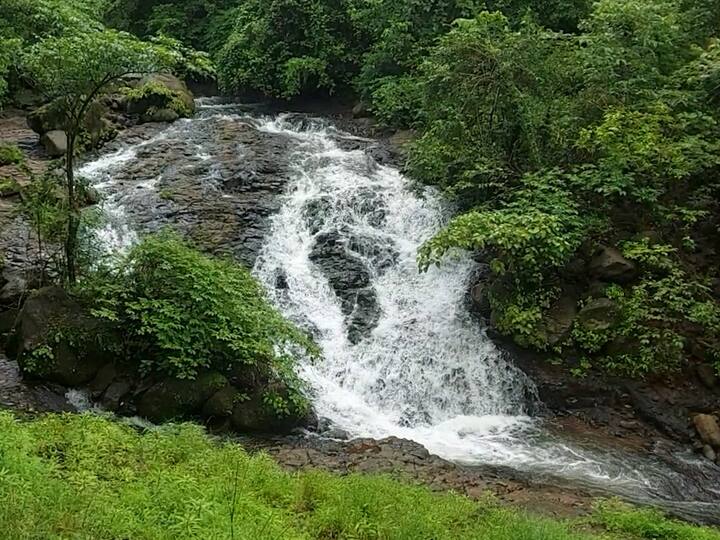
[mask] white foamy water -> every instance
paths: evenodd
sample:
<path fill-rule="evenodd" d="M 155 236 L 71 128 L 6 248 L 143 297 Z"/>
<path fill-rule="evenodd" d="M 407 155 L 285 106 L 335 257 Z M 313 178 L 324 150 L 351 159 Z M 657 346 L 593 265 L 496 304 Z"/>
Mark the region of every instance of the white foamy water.
<path fill-rule="evenodd" d="M 324 352 L 321 361 L 300 365 L 300 375 L 307 381 L 316 413 L 355 438 L 397 436 L 418 441 L 434 453 L 460 463 L 508 466 L 536 477 L 614 492 L 634 500 L 660 502 L 690 516 L 720 514 L 714 501 L 720 494 L 707 465 L 688 455 L 686 462 L 701 480 L 691 483 L 685 474 L 659 460 L 560 439 L 550 435 L 533 415 L 534 385 L 497 349 L 467 312 L 465 294 L 476 265 L 468 254 L 456 253 L 441 267 L 418 272 L 417 248 L 444 225 L 448 212 L 439 196 L 430 191 L 420 196 L 396 169 L 379 165 L 362 150 L 345 151 L 337 141 L 362 141 L 325 124 L 304 119 L 293 124 L 286 115 L 250 118 L 234 105 L 203 101 L 200 118 L 172 126 L 155 138 L 190 136 L 199 122 L 232 121 L 252 122 L 259 130 L 291 136 L 292 181 L 254 270 L 283 314 L 311 331 Z M 320 268 L 310 260 L 318 236 L 335 234 L 350 255 L 362 261 L 370 276 L 370 283 L 380 312 L 378 323 L 367 336 L 353 344 L 348 337 L 348 322 L 339 299 Z M 155 179 L 142 186 L 118 186 L 112 174 L 139 159 L 139 151 L 148 141 L 88 163 L 79 172 L 107 194 L 108 224 L 103 234 L 111 249 L 124 249 L 137 238 L 123 214 L 137 191 L 155 189 Z M 199 158 L 208 162 L 215 158 L 200 140 L 196 149 Z M 276 287 L 280 276 L 285 286 Z"/>

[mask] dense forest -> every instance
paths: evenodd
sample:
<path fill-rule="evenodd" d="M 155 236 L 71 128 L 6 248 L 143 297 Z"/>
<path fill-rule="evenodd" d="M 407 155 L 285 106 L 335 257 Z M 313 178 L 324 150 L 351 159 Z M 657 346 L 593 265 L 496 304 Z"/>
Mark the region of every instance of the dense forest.
<path fill-rule="evenodd" d="M 68 389 L 87 385 L 107 410 L 160 423 L 181 418 L 201 420 L 217 432 L 284 432 L 319 424 L 297 362 L 323 356 L 313 336 L 285 317 L 253 274 L 224 250 L 205 249 L 175 230 L 144 236 L 125 251 L 110 255 L 100 246 L 101 196 L 78 172 L 78 162 L 131 127 L 192 117 L 199 106 L 189 89 L 288 108 L 305 102 L 339 104 L 353 121 L 369 119 L 378 138 L 402 132 L 401 170 L 418 192 L 438 194 L 452 211 L 444 226 L 417 250 L 417 270 L 429 273 L 470 252 L 479 269 L 467 285 L 467 303 L 499 343 L 531 352 L 533 362 L 558 367 L 569 387 L 590 375 L 619 386 L 610 408 L 629 433 L 642 424 L 626 418 L 626 384 L 664 384 L 673 377 L 691 379 L 703 395 L 678 405 L 676 419 L 656 421 L 666 404 L 646 406 L 647 433 L 664 433 L 720 465 L 720 432 L 717 404 L 720 370 L 720 0 L 0 0 L 0 121 L 20 119 L 39 137 L 34 150 L 0 134 L 0 234 L 17 234 L 8 217 L 22 216 L 37 260 L 20 287 L 1 278 L 0 346 L 25 378 Z M 185 425 L 139 431 L 97 416 L 47 416 L 26 423 L 0 412 L 0 530 L 19 538 L 280 538 L 716 539 L 718 532 L 669 520 L 653 510 L 635 511 L 615 502 L 597 504 L 582 520 L 559 523 L 506 510 L 489 497 L 436 494 L 387 479 L 286 471 L 231 444 L 215 445 L 196 427 Z M 43 144 L 41 166 L 29 155 Z"/>

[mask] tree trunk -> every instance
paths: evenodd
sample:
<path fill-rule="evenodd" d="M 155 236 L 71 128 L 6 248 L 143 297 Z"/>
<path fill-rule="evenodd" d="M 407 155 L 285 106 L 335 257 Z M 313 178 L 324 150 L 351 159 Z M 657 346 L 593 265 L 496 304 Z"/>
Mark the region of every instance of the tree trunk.
<path fill-rule="evenodd" d="M 77 237 L 80 223 L 79 208 L 77 200 L 76 188 L 74 174 L 74 155 L 75 133 L 68 133 L 67 136 L 68 145 L 66 157 L 66 173 L 68 204 L 68 215 L 67 234 L 65 244 L 65 249 L 67 278 L 70 285 L 74 285 L 77 281 L 76 268 Z"/>

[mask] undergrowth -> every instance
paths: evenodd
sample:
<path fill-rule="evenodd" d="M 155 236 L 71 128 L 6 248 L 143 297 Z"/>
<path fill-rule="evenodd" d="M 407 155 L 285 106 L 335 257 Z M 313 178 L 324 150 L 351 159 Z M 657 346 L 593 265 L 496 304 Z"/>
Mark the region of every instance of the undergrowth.
<path fill-rule="evenodd" d="M 402 484 L 388 478 L 356 475 L 340 477 L 310 470 L 294 474 L 282 471 L 268 456 L 247 454 L 238 444 L 212 441 L 197 425 L 170 425 L 140 433 L 129 426 L 93 415 L 48 416 L 30 421 L 19 421 L 9 413 L 0 413 L 0 531 L 5 539 L 229 539 L 396 539 L 573 540 L 642 538 L 696 540 L 720 540 L 719 531 L 673 522 L 653 511 L 635 511 L 614 503 L 600 506 L 592 523 L 555 521 L 503 507 L 490 497 L 478 503 L 452 493 L 433 493 L 425 488 Z M 594 533 L 583 532 L 590 525 Z"/>

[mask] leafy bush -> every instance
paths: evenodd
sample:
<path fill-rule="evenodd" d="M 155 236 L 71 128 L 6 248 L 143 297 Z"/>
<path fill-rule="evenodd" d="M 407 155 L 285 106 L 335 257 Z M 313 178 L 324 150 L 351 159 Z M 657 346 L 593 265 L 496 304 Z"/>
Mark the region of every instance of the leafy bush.
<path fill-rule="evenodd" d="M 147 238 L 133 249 L 118 266 L 85 285 L 84 293 L 94 307 L 94 313 L 117 324 L 126 338 L 131 357 L 142 362 L 144 370 L 183 378 L 194 378 L 200 370 L 211 368 L 225 372 L 236 366 L 252 366 L 267 373 L 275 373 L 293 389 L 299 386 L 293 371 L 293 360 L 300 354 L 316 355 L 318 351 L 309 338 L 282 317 L 268 302 L 261 287 L 246 269 L 231 261 L 214 259 L 200 253 L 178 238 L 170 234 Z"/>
<path fill-rule="evenodd" d="M 162 427 L 140 433 L 125 425 L 92 415 L 47 416 L 30 422 L 20 422 L 7 413 L 0 414 L 0 528 L 8 538 L 126 538 L 154 540 L 179 538 L 314 539 L 322 538 L 408 540 L 452 539 L 517 540 L 621 540 L 631 535 L 659 540 L 719 540 L 719 531 L 671 521 L 651 510 L 634 511 L 616 504 L 600 506 L 594 522 L 598 535 L 575 532 L 573 524 L 554 521 L 500 505 L 489 498 L 478 503 L 452 493 L 434 493 L 426 488 L 401 484 L 388 478 L 356 475 L 340 477 L 310 470 L 292 474 L 283 471 L 264 454 L 249 455 L 238 444 L 213 442 L 199 427 L 187 424 Z"/>
<path fill-rule="evenodd" d="M 151 81 L 135 89 L 126 89 L 124 93 L 131 107 L 135 104 L 144 104 L 141 108 L 145 109 L 147 104 L 156 109 L 169 109 L 175 112 L 181 117 L 188 117 L 192 116 L 192 112 L 188 106 L 179 95 L 179 94 L 163 84 Z"/>
<path fill-rule="evenodd" d="M 22 164 L 25 160 L 24 154 L 22 152 L 16 145 L 0 144 L 0 166 L 15 164 Z"/>

